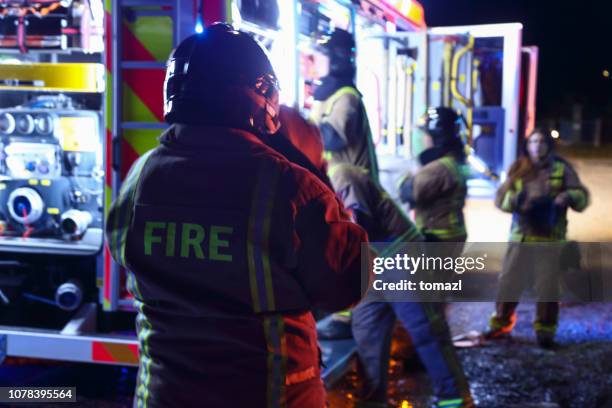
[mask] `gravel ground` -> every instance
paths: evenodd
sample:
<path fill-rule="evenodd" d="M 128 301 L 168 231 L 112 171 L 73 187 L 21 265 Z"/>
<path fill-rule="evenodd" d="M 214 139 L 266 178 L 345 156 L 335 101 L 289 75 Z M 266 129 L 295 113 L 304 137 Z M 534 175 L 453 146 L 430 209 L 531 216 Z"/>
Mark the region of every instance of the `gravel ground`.
<path fill-rule="evenodd" d="M 612 407 L 612 304 L 595 304 L 562 305 L 558 337 L 559 347 L 554 351 L 543 350 L 536 345 L 531 325 L 534 313 L 534 304 L 520 305 L 517 311 L 518 321 L 511 339 L 488 342 L 478 347 L 457 349 L 472 390 L 473 395 L 479 407 L 496 408 L 500 407 L 517 408 L 539 407 L 544 408 L 567 407 Z M 389 403 L 397 407 L 426 407 L 430 403 L 431 391 L 426 374 L 408 351 L 396 352 L 391 362 L 390 372 Z M 483 331 L 493 308 L 493 303 L 457 303 L 449 306 L 448 316 L 453 334 L 465 333 L 472 330 Z M 352 408 L 358 388 L 358 375 L 353 371 L 330 392 L 330 403 L 333 408 Z M 395 342 L 394 349 L 401 348 L 402 339 Z"/>

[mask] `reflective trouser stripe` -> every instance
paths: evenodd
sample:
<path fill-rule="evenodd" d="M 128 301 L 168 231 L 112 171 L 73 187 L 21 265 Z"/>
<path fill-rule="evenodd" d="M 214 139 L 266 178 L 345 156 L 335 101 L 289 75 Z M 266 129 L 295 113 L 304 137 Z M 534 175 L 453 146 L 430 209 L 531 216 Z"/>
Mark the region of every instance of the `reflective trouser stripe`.
<path fill-rule="evenodd" d="M 422 233 L 435 235 L 437 238 L 442 239 L 449 240 L 453 238 L 463 237 L 466 233 L 465 227 L 452 230 L 450 229 L 424 229 Z"/>
<path fill-rule="evenodd" d="M 264 329 L 268 353 L 267 360 L 268 377 L 267 386 L 267 407 L 272 408 L 286 407 L 286 382 L 287 350 L 286 339 L 284 331 L 284 322 L 281 315 L 269 316 L 264 317 Z"/>
<path fill-rule="evenodd" d="M 436 310 L 435 304 L 422 303 L 422 308 L 427 318 L 434 336 L 438 339 L 442 339 L 439 344 L 441 352 L 447 365 L 449 370 L 452 374 L 455 381 L 455 385 L 463 400 L 471 401 L 471 394 L 468 383 L 453 346 L 450 337 L 450 332 L 445 318 L 443 312 Z M 444 341 L 445 338 L 449 341 Z"/>
<path fill-rule="evenodd" d="M 135 300 L 134 301 L 135 305 L 139 313 L 139 317 L 138 338 L 142 349 L 140 355 L 140 365 L 138 383 L 136 392 L 138 408 L 146 408 L 149 395 L 150 371 L 150 367 L 152 360 L 149 348 L 149 343 L 148 341 L 152 331 L 152 325 L 148 320 L 144 312 L 144 307 L 143 298 L 136 280 L 129 271 L 129 278 L 133 286 Z"/>
<path fill-rule="evenodd" d="M 493 313 L 489 321 L 489 328 L 496 330 L 500 330 L 508 334 L 512 330 L 516 323 L 517 318 L 516 317 L 516 313 L 512 313 L 512 315 L 507 319 L 503 317 L 499 316 L 495 313 Z"/>
<path fill-rule="evenodd" d="M 535 331 L 538 332 L 548 332 L 554 334 L 556 333 L 558 325 L 556 323 L 548 324 L 543 323 L 539 322 L 535 322 L 533 325 Z"/>
<path fill-rule="evenodd" d="M 441 408 L 443 407 L 448 408 L 462 407 L 464 400 L 460 398 L 458 399 L 454 399 L 439 401 L 436 405 Z"/>
<path fill-rule="evenodd" d="M 333 313 L 333 317 L 334 316 L 341 318 L 337 320 L 342 320 L 344 321 L 348 319 L 351 319 L 352 315 L 352 309 L 347 309 L 342 311 Z"/>
<path fill-rule="evenodd" d="M 265 162 L 260 169 L 256 183 L 249 222 L 247 247 L 249 272 L 249 279 L 253 306 L 253 310 L 257 313 L 264 311 L 274 311 L 275 303 L 269 256 L 270 227 L 272 207 L 274 203 L 275 189 L 278 178 L 278 173 L 271 162 Z"/>

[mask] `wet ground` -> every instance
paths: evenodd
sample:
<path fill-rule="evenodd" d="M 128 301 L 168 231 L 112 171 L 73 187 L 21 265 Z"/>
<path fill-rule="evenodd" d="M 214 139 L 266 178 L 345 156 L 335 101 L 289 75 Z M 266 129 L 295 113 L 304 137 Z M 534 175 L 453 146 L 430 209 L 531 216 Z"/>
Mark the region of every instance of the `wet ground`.
<path fill-rule="evenodd" d="M 480 347 L 457 349 L 472 390 L 473 395 L 479 407 L 499 407 L 518 408 L 539 407 L 544 408 L 567 407 L 612 407 L 612 304 L 585 304 L 581 305 L 562 305 L 560 325 L 557 338 L 560 346 L 554 351 L 544 350 L 536 345 L 531 325 L 534 313 L 534 305 L 520 305 L 518 309 L 518 321 L 511 339 L 487 342 Z M 390 369 L 389 403 L 396 407 L 426 407 L 431 398 L 431 391 L 426 374 L 412 357 L 406 360 L 406 351 L 396 354 Z M 483 331 L 493 308 L 493 303 L 456 303 L 449 306 L 448 315 L 453 334 L 465 333 L 474 330 Z M 344 408 L 352 407 L 358 391 L 357 373 L 353 372 L 330 392 L 331 407 Z"/>

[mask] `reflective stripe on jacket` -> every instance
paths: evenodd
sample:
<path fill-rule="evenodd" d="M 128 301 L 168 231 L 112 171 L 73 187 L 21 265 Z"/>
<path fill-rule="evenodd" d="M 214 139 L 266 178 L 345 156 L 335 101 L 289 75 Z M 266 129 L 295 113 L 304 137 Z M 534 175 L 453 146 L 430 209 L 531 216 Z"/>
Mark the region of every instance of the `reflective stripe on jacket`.
<path fill-rule="evenodd" d="M 539 168 L 536 175 L 528 179 L 518 179 L 510 185 L 511 181 L 507 180 L 499 189 L 496 198 L 496 206 L 502 210 L 513 214 L 510 240 L 514 242 L 529 241 L 562 241 L 566 239 L 567 225 L 567 208 L 560 208 L 554 205 L 555 198 L 559 196 L 566 196 L 569 207 L 577 211 L 582 211 L 589 205 L 589 193 L 570 164 L 564 160 L 554 156 L 549 162 Z M 527 213 L 523 210 L 527 208 L 532 208 Z"/>
<path fill-rule="evenodd" d="M 354 165 L 366 169 L 374 180 L 378 182 L 378 164 L 374 145 L 372 139 L 371 131 L 366 111 L 362 101 L 361 95 L 354 87 L 346 86 L 339 89 L 326 100 L 322 102 L 318 101 L 313 106 L 311 119 L 320 127 L 326 124 L 331 126 L 336 134 L 347 146 L 341 150 L 328 152 L 328 159 L 331 165 L 344 163 Z"/>
<path fill-rule="evenodd" d="M 412 183 L 412 199 L 415 204 L 416 224 L 425 235 L 431 235 L 440 240 L 465 240 L 466 232 L 463 211 L 467 194 L 467 166 L 461 164 L 451 155 L 447 155 L 424 166 L 414 177 Z"/>
<path fill-rule="evenodd" d="M 343 309 L 358 301 L 360 296 L 360 244 L 368 240 L 363 230 L 348 220 L 333 192 L 309 172 L 293 164 L 266 146 L 253 134 L 238 129 L 180 126 L 171 126 L 160 138 L 161 145 L 136 162 L 109 214 L 106 231 L 109 247 L 115 259 L 132 272 L 129 282 L 138 310 L 137 326 L 141 347 L 141 359 L 136 398 L 138 405 L 154 407 L 217 406 L 320 406 L 323 392 L 320 376 L 315 323 L 309 309 L 316 307 L 331 310 Z M 296 394 L 295 390 L 304 388 L 313 395 L 312 404 L 304 401 L 304 393 Z"/>
<path fill-rule="evenodd" d="M 341 199 L 348 210 L 352 212 L 356 222 L 365 229 L 371 242 L 388 242 L 390 251 L 394 245 L 407 242 L 422 241 L 422 236 L 414 224 L 379 184 L 374 182 L 364 169 L 346 164 L 342 164 L 330 167 L 329 174 L 336 194 Z"/>

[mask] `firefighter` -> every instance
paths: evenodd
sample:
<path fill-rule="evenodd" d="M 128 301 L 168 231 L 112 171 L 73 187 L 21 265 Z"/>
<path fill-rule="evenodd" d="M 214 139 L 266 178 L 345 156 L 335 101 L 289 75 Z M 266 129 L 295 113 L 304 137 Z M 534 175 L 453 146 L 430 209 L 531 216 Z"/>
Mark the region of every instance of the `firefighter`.
<path fill-rule="evenodd" d="M 515 310 L 518 304 L 518 299 L 530 280 L 534 280 L 536 292 L 539 298 L 545 300 L 537 303 L 534 327 L 539 345 L 545 348 L 553 348 L 559 313 L 558 297 L 560 271 L 559 264 L 552 261 L 562 257 L 552 252 L 564 248 L 559 245 L 546 245 L 546 243 L 562 243 L 566 240 L 567 218 L 567 209 L 571 208 L 576 211 L 582 211 L 589 205 L 589 193 L 582 184 L 572 166 L 556 154 L 554 148 L 554 140 L 547 130 L 537 129 L 531 133 L 523 147 L 523 154 L 510 168 L 507 179 L 497 191 L 495 204 L 503 211 L 513 213 L 513 218 L 510 236 L 510 245 L 503 264 L 495 313 L 490 320 L 490 330 L 484 334 L 486 338 L 494 339 L 508 336 L 517 320 Z"/>
<path fill-rule="evenodd" d="M 362 97 L 355 84 L 356 66 L 355 62 L 356 44 L 352 34 L 342 29 L 336 29 L 321 42 L 319 48 L 328 64 L 327 69 L 314 93 L 315 102 L 312 109 L 311 119 L 319 128 L 328 160 L 331 166 L 343 163 L 348 163 L 364 169 L 372 179 L 378 182 L 378 164 L 368 119 Z M 333 314 L 332 318 L 318 325 L 319 337 L 326 339 L 352 338 L 349 310 Z"/>
<path fill-rule="evenodd" d="M 319 127 L 323 140 L 325 150 L 329 153 L 330 166 L 340 163 L 349 163 L 366 169 L 374 181 L 378 181 L 378 165 L 368 119 L 362 97 L 355 84 L 356 67 L 355 62 L 355 41 L 350 33 L 341 29 L 336 29 L 321 45 L 321 49 L 328 62 L 328 73 L 321 80 L 314 93 L 315 103 L 312 110 L 312 119 Z"/>
<path fill-rule="evenodd" d="M 467 193 L 467 177 L 468 171 L 465 161 L 466 157 L 463 142 L 458 132 L 460 118 L 452 109 L 444 107 L 428 108 L 423 118 L 421 129 L 424 133 L 425 144 L 426 148 L 419 156 L 419 160 L 422 167 L 413 177 L 404 179 L 400 186 L 400 199 L 404 202 L 408 202 L 415 211 L 416 224 L 429 242 L 465 242 L 467 237 L 464 219 L 463 210 Z"/>
<path fill-rule="evenodd" d="M 267 56 L 250 36 L 219 22 L 182 42 L 169 58 L 165 84 L 165 119 L 171 126 L 160 136 L 160 145 L 136 161 L 110 211 L 106 231 L 109 248 L 117 262 L 130 271 L 129 285 L 138 310 L 137 327 L 140 344 L 140 364 L 135 401 L 135 406 L 164 407 L 208 406 L 213 407 L 324 407 L 325 394 L 320 375 L 316 330 L 311 308 L 343 309 L 360 300 L 360 244 L 368 240 L 363 230 L 349 220 L 333 192 L 309 172 L 293 164 L 264 144 L 261 137 L 278 129 L 278 84 Z"/>
<path fill-rule="evenodd" d="M 473 405 L 468 384 L 453 347 L 449 329 L 438 305 L 431 303 L 407 302 L 377 302 L 361 302 L 352 311 L 352 333 L 356 342 L 360 363 L 360 373 L 363 379 L 362 396 L 359 406 L 365 407 L 386 406 L 389 357 L 391 336 L 395 321 L 399 320 L 410 335 L 417 352 L 429 375 L 440 407 L 468 407 Z M 423 237 L 411 221 L 378 183 L 374 182 L 366 170 L 348 163 L 330 165 L 329 175 L 334 189 L 356 222 L 364 228 L 372 242 L 388 242 L 389 247 L 410 243 L 423 242 Z M 270 137 L 270 145 L 288 157 L 294 157 L 303 168 L 326 168 L 322 155 L 321 137 L 318 130 L 301 117 L 297 111 L 286 108 L 286 114 L 282 115 L 280 137 Z M 308 158 L 299 158 L 292 147 L 281 141 L 285 139 L 290 141 Z M 313 166 L 304 161 L 308 160 L 319 163 Z"/>
<path fill-rule="evenodd" d="M 428 302 L 364 301 L 357 305 L 351 312 L 352 331 L 357 347 L 362 384 L 361 397 L 358 407 L 386 407 L 388 382 L 389 356 L 394 322 L 398 320 L 411 337 L 414 347 L 430 378 L 436 399 L 436 407 L 473 407 L 470 389 L 453 346 L 449 329 L 442 309 L 439 304 Z M 340 164 L 329 168 L 332 185 L 357 223 L 367 231 L 370 242 L 386 242 L 386 248 L 424 241 L 423 237 L 413 223 L 378 184 L 374 182 L 362 168 L 347 164 Z M 407 248 L 421 248 L 412 245 Z"/>

